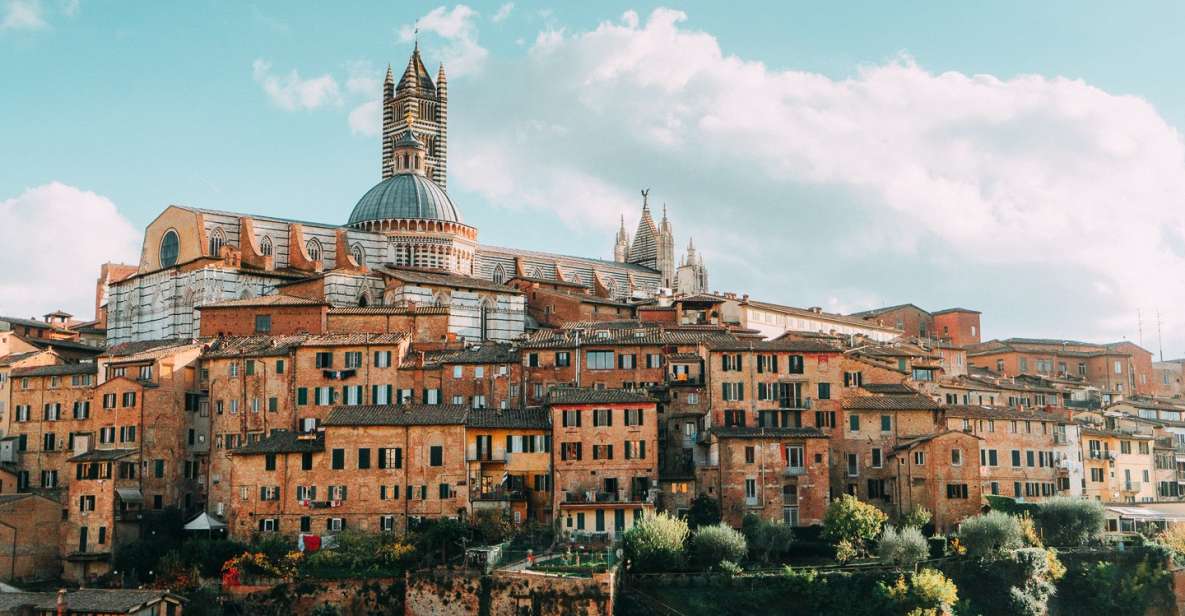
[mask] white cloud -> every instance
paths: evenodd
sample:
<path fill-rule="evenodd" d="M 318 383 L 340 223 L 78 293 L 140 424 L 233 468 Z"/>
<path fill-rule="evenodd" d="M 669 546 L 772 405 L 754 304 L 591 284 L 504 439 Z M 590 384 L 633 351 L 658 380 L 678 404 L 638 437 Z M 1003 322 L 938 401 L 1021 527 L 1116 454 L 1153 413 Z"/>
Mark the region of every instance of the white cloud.
<path fill-rule="evenodd" d="M 971 287 L 966 296 L 949 297 L 949 303 L 987 303 L 1008 296 L 1015 324 L 1039 316 L 1035 298 L 1057 298 L 1058 307 L 1088 331 L 1046 332 L 1058 336 L 1134 337 L 1135 308 L 1185 304 L 1185 278 L 1167 274 L 1185 270 L 1185 146 L 1180 135 L 1143 99 L 1112 94 L 1081 81 L 1035 75 L 1011 77 L 929 72 L 906 56 L 862 68 L 845 80 L 797 70 L 773 70 L 759 62 L 724 53 L 713 35 L 684 27 L 684 13 L 659 8 L 642 21 L 632 12 L 587 32 L 542 31 L 520 64 L 474 81 L 470 105 L 457 104 L 453 115 L 469 129 L 453 133 L 454 181 L 499 206 L 550 209 L 576 227 L 615 228 L 618 211 L 638 208 L 633 185 L 654 185 L 671 198 L 681 239 L 691 232 L 712 261 L 746 259 L 751 267 L 712 272 L 716 282 L 732 277 L 736 285 L 770 285 L 752 272 L 752 262 L 785 262 L 787 268 L 803 268 L 807 262 L 779 260 L 787 249 L 812 255 L 812 273 L 779 272 L 817 293 L 801 303 L 851 306 L 932 277 L 927 291 Z M 889 262 L 905 264 L 912 274 L 890 278 L 868 274 Z M 721 230 L 727 220 L 743 220 L 744 236 Z M 787 288 L 766 288 L 772 299 L 795 300 Z M 1166 325 L 1178 339 L 1185 343 L 1185 323 Z M 830 202 L 809 202 L 823 193 Z M 991 278 L 1004 271 L 1014 279 Z"/>
<path fill-rule="evenodd" d="M 368 61 L 356 61 L 348 64 L 347 69 L 346 91 L 352 94 L 371 96 L 378 94 L 380 90 L 381 81 L 383 74 L 379 71 Z"/>
<path fill-rule="evenodd" d="M 509 17 L 516 5 L 512 2 L 508 2 L 503 4 L 502 4 L 491 18 L 491 21 L 497 23 L 502 21 Z"/>
<path fill-rule="evenodd" d="M 403 25 L 399 31 L 399 38 L 404 42 L 410 42 L 416 37 L 415 28 L 424 33 L 433 33 L 446 41 L 439 54 L 446 65 L 450 76 L 455 77 L 479 72 L 488 57 L 488 51 L 477 43 L 477 28 L 475 23 L 478 13 L 466 5 L 458 4 L 450 10 L 443 6 L 434 9 L 419 19 L 415 25 Z"/>
<path fill-rule="evenodd" d="M 379 135 L 381 131 L 382 113 L 380 100 L 372 100 L 359 105 L 351 111 L 348 117 L 348 123 L 353 134 L 371 137 Z"/>
<path fill-rule="evenodd" d="M 41 3 L 37 0 L 7 0 L 4 6 L 3 17 L 0 21 L 0 30 L 33 30 L 42 29 L 48 26 L 44 18 Z"/>
<path fill-rule="evenodd" d="M 88 319 L 93 312 L 95 282 L 100 264 L 109 261 L 137 263 L 141 235 L 120 213 L 110 200 L 102 196 L 57 182 L 28 189 L 19 195 L 0 202 L 0 219 L 6 221 L 0 228 L 0 245 L 7 247 L 0 255 L 0 268 L 7 272 L 20 272 L 19 276 L 0 277 L 0 314 L 18 317 L 40 315 L 58 308 L 64 309 L 82 319 Z M 63 236 L 61 224 L 67 219 L 77 229 L 86 231 Z"/>
<path fill-rule="evenodd" d="M 340 105 L 342 101 L 337 81 L 330 75 L 326 74 L 303 80 L 294 68 L 286 75 L 278 75 L 271 73 L 271 63 L 260 58 L 253 62 L 253 75 L 256 82 L 261 85 L 275 105 L 287 111 L 315 109 L 327 105 Z"/>

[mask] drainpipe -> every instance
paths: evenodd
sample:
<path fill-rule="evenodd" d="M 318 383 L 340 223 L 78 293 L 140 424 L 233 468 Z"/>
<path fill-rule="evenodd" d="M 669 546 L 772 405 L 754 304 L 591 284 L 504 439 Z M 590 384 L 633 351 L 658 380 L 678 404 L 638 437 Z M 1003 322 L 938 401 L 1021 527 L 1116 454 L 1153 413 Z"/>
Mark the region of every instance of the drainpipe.
<path fill-rule="evenodd" d="M 581 375 L 582 371 L 581 364 L 581 351 L 580 336 L 581 330 L 577 329 L 575 332 L 576 336 L 575 345 L 575 363 L 576 369 L 575 373 L 576 379 L 576 386 L 581 387 Z"/>

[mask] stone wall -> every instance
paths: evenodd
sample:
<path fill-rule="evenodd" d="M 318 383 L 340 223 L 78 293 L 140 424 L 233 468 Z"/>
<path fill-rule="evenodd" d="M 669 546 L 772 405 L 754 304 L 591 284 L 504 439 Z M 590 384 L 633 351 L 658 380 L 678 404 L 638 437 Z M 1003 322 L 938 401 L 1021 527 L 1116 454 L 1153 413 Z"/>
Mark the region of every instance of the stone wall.
<path fill-rule="evenodd" d="M 524 613 L 540 616 L 564 615 L 607 616 L 613 614 L 616 576 L 613 572 L 586 578 L 570 578 L 520 571 L 499 570 L 488 576 L 480 576 L 474 573 L 439 570 L 408 573 L 405 600 L 405 614 L 461 615 L 478 614 L 493 616 L 513 616 Z"/>

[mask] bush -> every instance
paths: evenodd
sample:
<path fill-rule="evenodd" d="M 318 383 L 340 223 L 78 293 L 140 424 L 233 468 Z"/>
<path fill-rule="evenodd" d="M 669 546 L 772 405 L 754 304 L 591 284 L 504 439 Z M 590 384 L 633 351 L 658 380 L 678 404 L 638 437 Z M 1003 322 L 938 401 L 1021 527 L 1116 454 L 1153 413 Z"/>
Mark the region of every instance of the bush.
<path fill-rule="evenodd" d="M 941 572 L 933 569 L 925 569 L 910 575 L 908 585 L 904 576 L 899 577 L 895 584 L 891 586 L 880 583 L 881 591 L 891 603 L 896 605 L 898 613 L 915 614 L 929 614 L 948 613 L 958 601 L 957 586 Z"/>
<path fill-rule="evenodd" d="M 1021 547 L 1023 543 L 1022 529 L 1016 518 L 997 511 L 993 511 L 964 520 L 959 526 L 959 537 L 961 544 L 965 546 L 968 554 L 976 558 L 990 558 L 1004 551 Z"/>
<path fill-rule="evenodd" d="M 708 569 L 718 568 L 722 561 L 738 562 L 746 556 L 748 549 L 745 535 L 722 523 L 717 525 L 701 527 L 695 531 L 691 541 L 691 550 L 694 560 L 698 566 Z"/>
<path fill-rule="evenodd" d="M 878 544 L 878 556 L 883 561 L 892 563 L 900 567 L 911 568 L 918 562 L 926 559 L 929 553 L 929 547 L 926 539 L 917 527 L 905 527 L 898 531 L 891 526 L 886 526 Z"/>
<path fill-rule="evenodd" d="M 1083 562 L 1071 567 L 1062 583 L 1057 605 L 1059 612 L 1084 616 L 1123 615 L 1142 615 L 1148 613 L 1161 613 L 1167 608 L 1171 609 L 1173 601 L 1171 574 L 1158 553 L 1152 552 L 1147 554 L 1134 554 L 1115 560 L 1099 562 Z"/>
<path fill-rule="evenodd" d="M 942 565 L 961 588 L 965 603 L 958 613 L 977 614 L 984 616 L 1044 616 L 1050 612 L 1049 603 L 1056 590 L 1055 582 L 1066 572 L 1053 550 L 1022 548 L 1000 554 L 992 560 L 966 559 L 946 562 Z M 1064 613 L 1077 613 L 1073 610 Z"/>
<path fill-rule="evenodd" d="M 1104 530 L 1105 516 L 1103 505 L 1097 501 L 1056 497 L 1039 504 L 1034 516 L 1037 527 L 1042 533 L 1047 544 L 1055 546 L 1081 546 L 1100 541 Z"/>
<path fill-rule="evenodd" d="M 941 558 L 946 555 L 947 547 L 947 541 L 946 537 L 939 535 L 929 537 L 928 541 L 930 558 Z"/>
<path fill-rule="evenodd" d="M 858 556 L 866 553 L 866 543 L 878 537 L 888 516 L 871 504 L 865 503 L 848 494 L 845 494 L 830 504 L 825 514 L 823 536 L 837 545 L 837 560 L 841 541 L 846 542 L 845 553 L 852 551 Z"/>
<path fill-rule="evenodd" d="M 1174 561 L 1178 566 L 1185 565 L 1185 524 L 1173 524 L 1165 529 L 1156 539 L 1157 543 L 1167 549 Z"/>
<path fill-rule="evenodd" d="M 931 522 L 932 518 L 932 513 L 923 506 L 919 505 L 901 517 L 899 525 L 903 528 L 912 527 L 920 530 Z"/>
<path fill-rule="evenodd" d="M 795 530 L 780 520 L 764 520 L 752 514 L 747 514 L 744 519 L 742 526 L 742 531 L 748 544 L 751 559 L 764 564 L 770 564 L 775 561 L 780 561 L 791 548 L 795 540 Z"/>
<path fill-rule="evenodd" d="M 728 560 L 724 560 L 719 563 L 719 570 L 724 573 L 731 576 L 739 575 L 743 572 L 743 568 L 735 562 Z"/>
<path fill-rule="evenodd" d="M 479 544 L 488 545 L 500 544 L 508 539 L 513 535 L 515 528 L 508 516 L 499 510 L 490 509 L 476 511 L 472 519 L 471 526 L 474 536 L 474 541 Z"/>
<path fill-rule="evenodd" d="M 704 494 L 699 494 L 692 500 L 686 517 L 689 528 L 693 530 L 702 526 L 710 526 L 722 522 L 720 502 Z"/>
<path fill-rule="evenodd" d="M 625 532 L 623 538 L 623 546 L 625 557 L 633 570 L 641 572 L 663 572 L 681 568 L 684 562 L 684 545 L 690 532 L 686 521 L 673 517 L 666 513 L 645 516 L 642 521 Z"/>

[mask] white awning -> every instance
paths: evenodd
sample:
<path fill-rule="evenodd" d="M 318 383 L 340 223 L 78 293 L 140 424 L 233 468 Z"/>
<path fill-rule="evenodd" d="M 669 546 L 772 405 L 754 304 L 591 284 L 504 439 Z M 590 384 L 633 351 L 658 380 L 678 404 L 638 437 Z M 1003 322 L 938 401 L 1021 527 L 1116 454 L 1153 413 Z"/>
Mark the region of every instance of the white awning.
<path fill-rule="evenodd" d="M 131 488 L 117 488 L 116 491 L 120 499 L 126 503 L 134 503 L 141 504 L 144 502 L 144 498 L 139 489 Z"/>
<path fill-rule="evenodd" d="M 203 512 L 194 519 L 184 525 L 184 529 L 188 531 L 204 531 L 221 529 L 226 527 L 226 524 L 214 518 Z"/>

